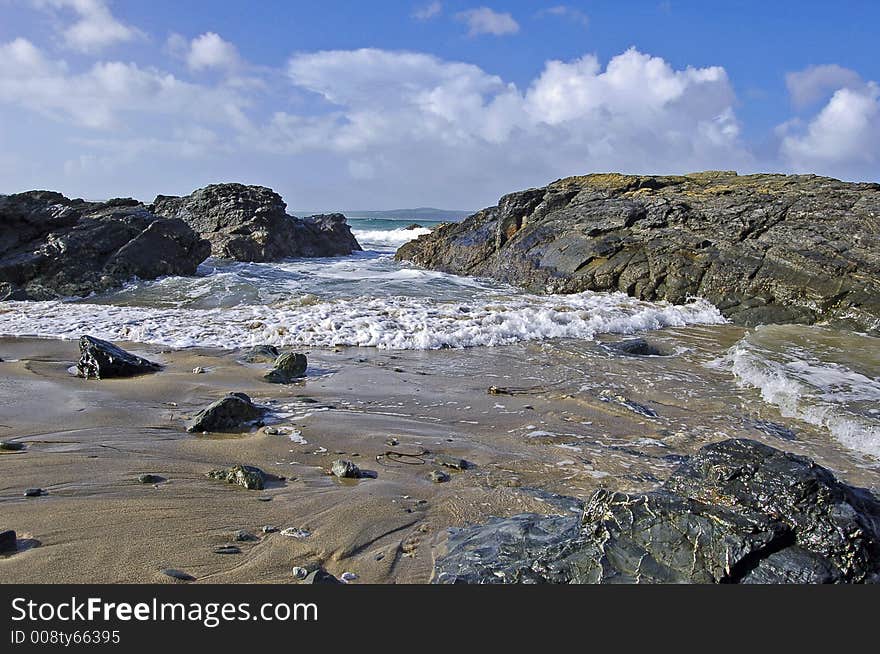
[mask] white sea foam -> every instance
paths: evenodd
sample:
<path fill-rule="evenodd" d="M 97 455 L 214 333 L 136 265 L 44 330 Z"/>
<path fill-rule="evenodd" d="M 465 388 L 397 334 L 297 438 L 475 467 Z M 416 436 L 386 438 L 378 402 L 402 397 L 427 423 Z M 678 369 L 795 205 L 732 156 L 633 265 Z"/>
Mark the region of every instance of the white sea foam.
<path fill-rule="evenodd" d="M 776 407 L 783 416 L 796 419 L 826 429 L 842 444 L 856 451 L 880 458 L 880 418 L 870 409 L 880 401 L 880 380 L 833 359 L 833 353 L 820 348 L 817 342 L 789 347 L 784 346 L 780 337 L 784 330 L 796 331 L 800 337 L 806 328 L 784 327 L 764 327 L 738 342 L 718 364 L 730 369 L 741 386 L 756 388 L 764 401 Z M 860 338 L 877 341 L 868 337 L 849 335 L 849 339 Z"/>
<path fill-rule="evenodd" d="M 374 246 L 387 247 L 398 247 L 420 236 L 430 233 L 432 229 L 424 228 L 414 228 L 412 229 L 400 228 L 388 230 L 360 230 L 356 229 L 352 232 L 362 247 Z"/>
<path fill-rule="evenodd" d="M 243 305 L 238 307 L 201 309 L 168 307 L 144 307 L 81 303 L 43 302 L 9 302 L 0 316 L 0 334 L 66 338 L 76 338 L 84 332 L 105 339 L 161 344 L 171 346 L 241 347 L 265 343 L 281 346 L 327 346 L 344 345 L 415 350 L 505 345 L 523 341 L 556 338 L 592 339 L 597 333 L 626 333 L 692 324 L 720 324 L 725 320 L 711 304 L 700 300 L 681 306 L 640 301 L 619 293 L 607 294 L 588 292 L 574 295 L 537 296 L 533 295 L 492 296 L 466 302 L 439 302 L 426 297 L 367 297 L 322 301 L 306 304 Z"/>

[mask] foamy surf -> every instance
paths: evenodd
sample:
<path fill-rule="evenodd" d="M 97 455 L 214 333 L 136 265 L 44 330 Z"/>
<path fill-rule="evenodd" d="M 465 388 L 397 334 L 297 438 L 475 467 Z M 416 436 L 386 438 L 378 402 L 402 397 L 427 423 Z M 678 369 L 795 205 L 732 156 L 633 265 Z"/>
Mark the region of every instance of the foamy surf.
<path fill-rule="evenodd" d="M 358 241 L 364 249 L 377 248 L 381 249 L 388 248 L 397 248 L 404 244 L 421 236 L 430 233 L 431 229 L 421 227 L 411 229 L 403 228 L 399 228 L 387 230 L 362 230 L 354 229 L 353 233 Z"/>
<path fill-rule="evenodd" d="M 330 347 L 339 345 L 414 350 L 505 345 L 525 341 L 559 338 L 592 339 L 599 333 L 629 333 L 695 324 L 720 324 L 726 321 L 712 304 L 699 300 L 681 306 L 640 301 L 619 293 L 609 294 L 587 292 L 575 295 L 538 296 L 532 295 L 494 296 L 468 302 L 440 302 L 424 297 L 363 297 L 325 301 L 310 297 L 308 302 L 288 302 L 271 305 L 256 304 L 212 309 L 131 306 L 58 302 L 9 302 L 0 317 L 0 334 L 70 339 L 88 333 L 101 338 L 182 347 L 197 346 L 231 348 L 267 343 L 278 346 Z"/>
<path fill-rule="evenodd" d="M 880 459 L 880 348 L 876 338 L 857 334 L 847 334 L 819 328 L 786 325 L 760 327 L 737 343 L 718 364 L 731 370 L 740 385 L 758 390 L 762 400 L 776 407 L 783 416 L 796 419 L 824 429 L 846 447 Z"/>

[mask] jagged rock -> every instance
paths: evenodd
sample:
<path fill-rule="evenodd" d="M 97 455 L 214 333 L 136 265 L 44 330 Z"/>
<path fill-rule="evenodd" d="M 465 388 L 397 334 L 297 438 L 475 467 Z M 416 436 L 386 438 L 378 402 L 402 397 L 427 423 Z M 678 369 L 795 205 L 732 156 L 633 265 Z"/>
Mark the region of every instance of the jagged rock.
<path fill-rule="evenodd" d="M 228 469 L 216 469 L 209 472 L 208 477 L 239 485 L 249 490 L 264 490 L 266 481 L 270 477 L 258 467 L 246 465 L 237 465 Z"/>
<path fill-rule="evenodd" d="M 480 211 L 462 222 L 445 225 L 399 248 L 397 258 L 445 272 L 491 277 L 538 292 L 621 291 L 643 300 L 682 303 L 692 296 L 704 297 L 737 324 L 829 321 L 876 334 L 880 331 L 880 212 L 880 184 L 848 183 L 816 176 L 753 175 L 739 176 L 731 172 L 708 172 L 682 176 L 590 175 L 559 180 L 546 187 L 505 195 L 497 206 Z"/>
<path fill-rule="evenodd" d="M 8 530 L 0 529 L 0 553 L 11 552 L 17 550 L 17 536 L 15 530 Z"/>
<path fill-rule="evenodd" d="M 642 495 L 598 490 L 580 515 L 545 516 L 525 514 L 452 533 L 447 552 L 435 565 L 435 583 L 851 583 L 880 581 L 880 501 L 868 491 L 841 483 L 828 470 L 807 459 L 746 439 L 735 439 L 709 445 L 679 467 L 659 490 Z"/>
<path fill-rule="evenodd" d="M 40 300 L 104 292 L 120 286 L 132 278 L 151 279 L 168 275 L 193 275 L 198 265 L 210 254 L 210 244 L 202 239 L 181 220 L 158 217 L 136 200 L 119 199 L 101 203 L 72 200 L 58 193 L 47 191 L 30 191 L 0 197 L 0 300 Z"/>
<path fill-rule="evenodd" d="M 272 383 L 288 384 L 304 376 L 307 368 L 307 359 L 305 355 L 298 353 L 286 353 L 281 355 L 275 360 L 273 369 L 267 372 L 264 376 L 265 381 Z"/>
<path fill-rule="evenodd" d="M 332 462 L 331 469 L 331 473 L 337 477 L 342 478 L 358 478 L 361 476 L 361 472 L 357 465 L 350 461 L 340 459 Z"/>
<path fill-rule="evenodd" d="M 286 214 L 286 204 L 278 194 L 266 187 L 237 184 L 216 184 L 200 189 L 185 197 L 158 196 L 150 207 L 157 215 L 181 219 L 211 243 L 211 251 L 214 256 L 242 261 L 264 262 L 293 257 L 321 257 L 345 255 L 361 249 L 341 214 L 320 215 L 301 219 Z"/>
<path fill-rule="evenodd" d="M 135 376 L 155 372 L 161 369 L 161 365 L 135 355 L 131 354 L 109 342 L 83 334 L 80 340 L 80 349 L 81 355 L 76 368 L 78 376 L 87 379 L 91 378 L 100 379 Z"/>
<path fill-rule="evenodd" d="M 212 432 L 235 431 L 240 430 L 263 417 L 265 409 L 253 403 L 248 395 L 241 393 L 231 393 L 225 397 L 213 403 L 196 414 L 188 424 L 186 430 L 191 433 L 202 432 Z"/>

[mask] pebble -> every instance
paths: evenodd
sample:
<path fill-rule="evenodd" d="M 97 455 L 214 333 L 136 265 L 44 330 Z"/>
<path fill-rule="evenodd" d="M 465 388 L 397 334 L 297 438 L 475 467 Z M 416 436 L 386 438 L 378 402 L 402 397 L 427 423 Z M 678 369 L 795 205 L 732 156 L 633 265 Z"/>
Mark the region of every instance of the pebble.
<path fill-rule="evenodd" d="M 279 528 L 273 525 L 266 525 L 262 527 L 262 532 L 266 534 L 278 532 Z"/>
<path fill-rule="evenodd" d="M 432 482 L 437 483 L 442 483 L 446 482 L 450 480 L 450 476 L 446 473 L 439 470 L 435 470 L 430 472 L 429 477 Z"/>
<path fill-rule="evenodd" d="M 224 555 L 229 554 L 238 554 L 242 552 L 239 547 L 232 545 L 226 545 L 224 546 L 215 547 L 212 551 L 216 554 L 220 554 Z"/>
<path fill-rule="evenodd" d="M 195 577 L 183 571 L 169 568 L 161 570 L 160 573 L 172 578 L 183 581 L 195 581 Z"/>
<path fill-rule="evenodd" d="M 25 490 L 24 495 L 26 497 L 38 497 L 44 494 L 44 490 L 41 488 L 29 488 Z"/>
<path fill-rule="evenodd" d="M 261 496 L 256 499 L 259 501 L 264 502 L 268 502 L 272 500 L 272 497 L 270 496 Z"/>
<path fill-rule="evenodd" d="M 300 539 L 309 537 L 312 533 L 310 531 L 303 529 L 290 527 L 285 529 L 280 532 L 283 536 L 296 538 Z"/>
<path fill-rule="evenodd" d="M 347 583 L 354 581 L 358 579 L 358 575 L 352 572 L 344 572 L 340 577 L 341 580 Z"/>
<path fill-rule="evenodd" d="M 11 441 L 0 441 L 0 451 L 19 451 L 23 450 L 25 446 L 24 443 L 17 442 Z"/>
<path fill-rule="evenodd" d="M 292 569 L 293 576 L 297 579 L 305 579 L 308 575 L 308 570 L 303 567 L 297 566 Z"/>
<path fill-rule="evenodd" d="M 393 447 L 399 445 L 399 440 L 396 438 L 390 438 L 385 441 L 386 446 L 387 445 Z"/>
<path fill-rule="evenodd" d="M 143 474 L 138 476 L 138 481 L 143 484 L 154 484 L 161 483 L 165 479 L 162 477 L 157 475 L 151 474 Z"/>

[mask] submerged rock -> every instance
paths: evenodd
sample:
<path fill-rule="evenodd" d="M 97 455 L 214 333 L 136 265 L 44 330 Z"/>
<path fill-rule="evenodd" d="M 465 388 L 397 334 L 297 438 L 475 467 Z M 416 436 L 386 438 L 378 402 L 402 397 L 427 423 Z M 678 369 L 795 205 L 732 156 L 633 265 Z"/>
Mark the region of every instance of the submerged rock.
<path fill-rule="evenodd" d="M 635 338 L 609 344 L 610 348 L 615 351 L 630 356 L 664 356 L 667 354 L 655 346 L 649 343 L 643 338 Z"/>
<path fill-rule="evenodd" d="M 225 397 L 213 403 L 196 414 L 189 423 L 186 429 L 189 433 L 202 432 L 212 432 L 237 431 L 262 418 L 265 413 L 265 409 L 253 403 L 248 395 L 241 393 L 231 393 Z"/>
<path fill-rule="evenodd" d="M 399 248 L 396 258 L 446 272 L 490 277 L 543 293 L 573 293 L 585 291 L 619 291 L 643 300 L 683 303 L 692 297 L 704 297 L 736 324 L 831 322 L 876 334 L 880 331 L 880 228 L 880 183 L 851 183 L 810 175 L 738 175 L 732 172 L 706 172 L 680 176 L 589 175 L 558 180 L 548 186 L 505 195 L 497 206 L 485 209 L 458 223 L 449 223 Z"/>
<path fill-rule="evenodd" d="M 298 353 L 284 353 L 277 357 L 274 363 L 274 367 L 264 375 L 264 380 L 271 383 L 287 384 L 304 376 L 307 368 L 307 359 L 305 355 Z"/>
<path fill-rule="evenodd" d="M 249 490 L 264 490 L 268 475 L 258 467 L 246 465 L 237 465 L 228 469 L 216 469 L 209 472 L 207 476 L 214 479 L 225 481 L 231 484 L 237 484 Z"/>
<path fill-rule="evenodd" d="M 161 369 L 161 365 L 135 355 L 131 354 L 109 342 L 83 334 L 80 340 L 80 349 L 81 355 L 76 367 L 78 376 L 85 378 L 103 379 L 135 376 L 155 372 Z"/>
<path fill-rule="evenodd" d="M 265 262 L 294 257 L 324 257 L 346 255 L 361 249 L 341 214 L 320 215 L 301 219 L 286 214 L 286 204 L 279 195 L 267 187 L 236 184 L 214 184 L 197 190 L 185 197 L 158 196 L 150 208 L 158 215 L 182 220 L 211 243 L 211 252 L 214 256 L 241 261 Z"/>
<path fill-rule="evenodd" d="M 210 245 L 181 220 L 158 217 L 136 200 L 119 199 L 101 203 L 72 200 L 54 191 L 31 191 L 0 197 L 0 300 L 43 300 L 100 293 L 119 287 L 132 278 L 151 279 L 168 275 L 193 275 L 198 265 L 210 255 Z"/>
<path fill-rule="evenodd" d="M 738 439 L 707 445 L 676 470 L 659 490 L 642 495 L 598 490 L 580 515 L 545 516 L 526 514 L 460 530 L 450 536 L 448 551 L 435 565 L 435 583 L 853 583 L 880 581 L 880 501 L 868 491 L 840 483 L 828 470 L 807 459 L 750 440 Z"/>
<path fill-rule="evenodd" d="M 17 536 L 15 530 L 10 530 L 0 529 L 0 553 L 11 552 L 17 550 Z"/>

